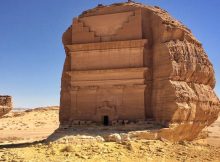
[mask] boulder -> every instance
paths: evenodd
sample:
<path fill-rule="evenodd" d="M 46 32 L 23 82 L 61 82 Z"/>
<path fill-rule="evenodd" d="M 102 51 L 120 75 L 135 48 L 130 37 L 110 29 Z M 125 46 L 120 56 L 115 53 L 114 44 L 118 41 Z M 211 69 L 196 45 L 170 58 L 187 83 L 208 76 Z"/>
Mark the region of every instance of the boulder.
<path fill-rule="evenodd" d="M 85 120 L 106 125 L 114 124 L 112 125 L 123 124 L 123 121 L 135 121 L 140 120 L 139 124 L 144 124 L 145 120 L 152 119 L 163 126 L 161 130 L 157 131 L 157 138 L 161 138 L 168 137 L 176 141 L 181 140 L 192 140 L 206 127 L 213 123 L 218 117 L 220 110 L 220 101 L 214 91 L 215 83 L 215 75 L 213 66 L 201 44 L 194 36 L 190 30 L 180 22 L 172 17 L 168 12 L 158 7 L 155 7 L 133 2 L 127 3 L 119 3 L 101 7 L 99 6 L 84 12 L 73 20 L 72 24 L 64 33 L 62 39 L 66 54 L 62 77 L 60 111 L 60 121 L 61 125 L 70 124 L 72 120 Z M 144 132 L 140 132 L 140 136 L 156 138 L 154 133 Z M 119 140 L 119 135 L 113 135 L 112 139 Z"/>
<path fill-rule="evenodd" d="M 122 140 L 120 135 L 116 133 L 108 135 L 107 140 L 105 141 L 112 142 L 121 143 L 121 139 Z"/>

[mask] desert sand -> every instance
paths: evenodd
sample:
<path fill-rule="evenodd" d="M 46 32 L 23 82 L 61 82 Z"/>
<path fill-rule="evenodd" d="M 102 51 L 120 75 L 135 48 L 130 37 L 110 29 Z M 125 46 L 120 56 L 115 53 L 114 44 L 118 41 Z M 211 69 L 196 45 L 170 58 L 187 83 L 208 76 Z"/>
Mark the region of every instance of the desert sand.
<path fill-rule="evenodd" d="M 98 138 L 98 136 L 102 131 L 98 130 L 88 134 L 86 130 L 86 126 L 81 128 L 81 132 L 73 128 L 71 133 L 64 133 L 60 131 L 53 132 L 59 127 L 58 114 L 59 110 L 58 107 L 49 107 L 47 108 L 41 108 L 20 112 L 11 112 L 0 119 L 0 161 L 39 162 L 49 161 L 56 162 L 64 161 L 69 162 L 76 161 L 127 161 L 125 162 L 134 161 L 201 161 L 220 161 L 220 118 L 215 123 L 205 130 L 205 131 L 209 133 L 209 137 L 205 139 L 200 139 L 189 142 L 179 142 L 175 143 L 164 140 L 138 140 L 132 139 L 122 143 L 112 142 L 104 142 L 102 138 Z"/>

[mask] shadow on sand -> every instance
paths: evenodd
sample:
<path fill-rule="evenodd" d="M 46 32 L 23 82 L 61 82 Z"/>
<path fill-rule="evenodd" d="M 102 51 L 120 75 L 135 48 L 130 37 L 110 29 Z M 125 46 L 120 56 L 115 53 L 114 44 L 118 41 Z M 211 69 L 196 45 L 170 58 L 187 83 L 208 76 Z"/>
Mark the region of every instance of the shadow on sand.
<path fill-rule="evenodd" d="M 45 139 L 43 139 L 39 141 L 28 142 L 8 144 L 4 144 L 0 145 L 0 149 L 5 148 L 21 148 L 28 147 L 39 144 L 47 144 L 51 142 L 54 142 L 65 137 L 72 136 L 72 137 L 76 136 L 87 137 L 95 137 L 100 136 L 104 137 L 115 133 L 119 134 L 122 133 L 128 133 L 134 131 L 150 131 L 152 132 L 157 131 L 162 128 L 161 127 L 160 125 L 152 124 L 145 124 L 141 125 L 130 125 L 110 126 L 76 126 L 69 128 L 65 128 L 61 127 L 57 129 L 50 135 Z"/>
<path fill-rule="evenodd" d="M 104 137 L 115 133 L 119 134 L 122 133 L 128 133 L 134 131 L 150 131 L 152 132 L 157 131 L 163 127 L 161 125 L 153 124 L 143 124 L 141 125 L 129 125 L 111 126 L 75 126 L 71 128 L 59 128 L 52 133 L 45 141 L 46 142 L 53 142 L 58 140 L 64 137 L 71 136 L 84 136 L 93 137 L 100 136 Z"/>

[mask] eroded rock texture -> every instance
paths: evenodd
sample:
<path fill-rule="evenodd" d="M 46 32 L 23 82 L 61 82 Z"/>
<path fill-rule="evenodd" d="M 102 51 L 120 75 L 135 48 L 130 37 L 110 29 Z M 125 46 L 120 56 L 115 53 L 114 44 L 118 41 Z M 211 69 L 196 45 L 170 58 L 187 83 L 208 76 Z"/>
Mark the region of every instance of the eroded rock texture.
<path fill-rule="evenodd" d="M 144 120 L 153 119 L 167 127 L 160 135 L 169 134 L 176 140 L 187 139 L 189 140 L 195 138 L 202 129 L 210 124 L 217 119 L 220 108 L 220 102 L 213 89 L 215 85 L 215 80 L 213 67 L 208 58 L 200 42 L 198 42 L 189 29 L 173 18 L 164 10 L 157 7 L 146 6 L 138 3 L 128 2 L 104 6 L 100 5 L 93 9 L 83 12 L 79 17 L 74 19 L 72 24 L 63 35 L 63 42 L 66 53 L 66 58 L 63 71 L 61 96 L 60 119 L 61 125 L 68 125 L 77 124 L 84 122 L 94 122 L 106 124 L 117 123 L 117 121 L 126 123 Z"/>
<path fill-rule="evenodd" d="M 11 111 L 12 107 L 12 97 L 10 96 L 0 96 L 0 117 L 6 114 L 10 111 Z"/>

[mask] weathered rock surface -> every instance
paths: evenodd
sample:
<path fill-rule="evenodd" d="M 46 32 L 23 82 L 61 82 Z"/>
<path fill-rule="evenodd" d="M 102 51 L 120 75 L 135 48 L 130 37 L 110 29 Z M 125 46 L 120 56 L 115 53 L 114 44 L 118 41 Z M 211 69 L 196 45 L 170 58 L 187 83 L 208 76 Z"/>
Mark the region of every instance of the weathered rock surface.
<path fill-rule="evenodd" d="M 12 110 L 12 97 L 10 96 L 0 96 L 0 117 L 6 114 Z"/>
<path fill-rule="evenodd" d="M 220 102 L 213 89 L 215 86 L 215 79 L 213 67 L 201 44 L 193 35 L 190 30 L 178 21 L 173 18 L 164 10 L 157 7 L 146 6 L 138 3 L 128 2 L 130 3 L 121 3 L 108 6 L 99 6 L 93 9 L 83 12 L 79 17 L 74 19 L 72 24 L 63 35 L 63 42 L 66 53 L 66 58 L 63 71 L 62 80 L 61 100 L 60 111 L 60 119 L 61 125 L 69 125 L 76 120 L 81 120 L 99 122 L 109 122 L 122 121 L 121 123 L 140 120 L 145 120 L 151 118 L 167 127 L 161 130 L 156 136 L 167 137 L 169 133 L 169 137 L 175 140 L 191 140 L 195 138 L 201 130 L 215 121 L 218 117 L 220 109 Z"/>
<path fill-rule="evenodd" d="M 110 134 L 106 140 L 106 141 L 113 142 L 121 143 L 122 140 L 120 135 L 116 133 L 112 134 Z"/>

